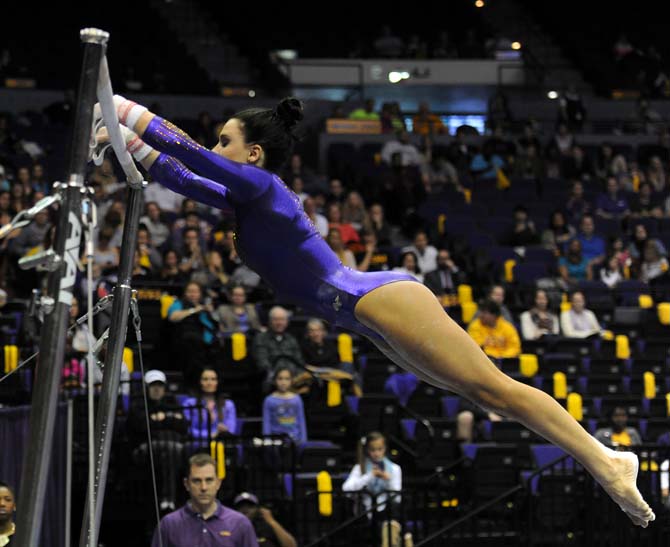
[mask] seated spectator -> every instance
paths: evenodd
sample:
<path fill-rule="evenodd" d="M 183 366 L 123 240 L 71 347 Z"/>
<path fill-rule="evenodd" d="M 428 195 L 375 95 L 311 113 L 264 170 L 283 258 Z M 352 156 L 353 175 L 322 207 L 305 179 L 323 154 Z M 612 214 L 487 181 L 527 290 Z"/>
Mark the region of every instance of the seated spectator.
<path fill-rule="evenodd" d="M 237 415 L 235 403 L 221 394 L 219 379 L 219 374 L 213 367 L 206 365 L 202 370 L 199 377 L 199 388 L 197 397 L 189 397 L 183 400 L 184 414 L 190 424 L 189 431 L 192 438 L 203 442 L 225 436 L 237 434 Z M 201 443 L 195 443 L 204 446 L 209 446 Z"/>
<path fill-rule="evenodd" d="M 386 455 L 387 451 L 386 438 L 382 433 L 374 431 L 364 436 L 358 446 L 358 461 L 354 466 L 342 486 L 343 492 L 360 492 L 356 499 L 363 505 L 359 512 L 365 512 L 369 519 L 373 519 L 372 510 L 375 509 L 379 512 L 384 511 L 391 515 L 396 514 L 401 502 L 400 492 L 402 488 L 402 471 L 399 465 L 389 460 Z M 396 541 L 387 541 L 386 545 L 400 545 L 400 525 L 393 519 L 390 524 Z M 389 523 L 385 521 L 381 523 L 381 532 L 389 527 Z M 371 541 L 370 545 L 379 544 L 379 541 Z M 391 506 L 387 507 L 389 501 Z"/>
<path fill-rule="evenodd" d="M 294 152 L 291 156 L 287 167 L 282 172 L 281 177 L 287 184 L 291 184 L 294 178 L 299 178 L 303 181 L 305 189 L 309 192 L 316 190 L 321 184 L 319 176 L 308 166 L 306 166 L 300 153 Z"/>
<path fill-rule="evenodd" d="M 569 179 L 578 179 L 584 181 L 590 180 L 593 175 L 593 167 L 589 158 L 585 155 L 583 150 L 580 146 L 573 144 L 568 155 L 562 158 L 561 165 L 561 169 L 563 177 Z"/>
<path fill-rule="evenodd" d="M 191 227 L 186 227 L 183 232 L 183 245 L 180 252 L 181 260 L 179 266 L 180 271 L 189 276 L 195 271 L 205 267 L 205 259 L 204 261 L 205 251 L 204 246 L 200 240 L 200 233 L 197 228 Z"/>
<path fill-rule="evenodd" d="M 631 216 L 635 218 L 661 218 L 663 215 L 663 205 L 661 200 L 658 195 L 654 193 L 651 184 L 647 182 L 642 182 L 639 187 L 639 192 L 635 194 L 630 204 Z"/>
<path fill-rule="evenodd" d="M 152 273 L 158 273 L 162 267 L 162 257 L 160 253 L 153 244 L 149 230 L 141 224 L 137 232 L 137 238 L 136 249 L 140 256 L 140 265 Z"/>
<path fill-rule="evenodd" d="M 182 285 L 188 281 L 188 277 L 186 273 L 182 272 L 179 267 L 180 258 L 176 251 L 169 249 L 163 253 L 163 266 L 159 273 L 158 278 L 163 284 L 178 285 Z"/>
<path fill-rule="evenodd" d="M 181 244 L 184 231 L 188 228 L 195 228 L 199 233 L 202 239 L 201 243 L 209 241 L 211 234 L 212 226 L 208 221 L 201 217 L 199 210 L 202 206 L 192 199 L 187 199 L 182 202 L 181 213 L 181 217 L 174 221 L 172 228 L 172 242 L 173 246 L 177 246 Z"/>
<path fill-rule="evenodd" d="M 410 275 L 417 279 L 418 281 L 423 282 L 423 275 L 418 265 L 418 260 L 416 254 L 411 251 L 405 251 L 400 257 L 400 266 L 394 267 L 393 271 Z"/>
<path fill-rule="evenodd" d="M 548 228 L 542 231 L 541 242 L 544 247 L 551 250 L 557 255 L 561 254 L 566 244 L 575 237 L 576 233 L 575 229 L 569 224 L 566 221 L 564 213 L 560 210 L 556 210 L 551 214 Z"/>
<path fill-rule="evenodd" d="M 622 236 L 612 236 L 609 243 L 608 251 L 610 255 L 615 255 L 623 271 L 631 266 L 632 262 L 630 251 L 625 245 Z"/>
<path fill-rule="evenodd" d="M 263 328 L 258 317 L 255 306 L 247 302 L 247 294 L 244 286 L 233 286 L 229 292 L 229 298 L 230 304 L 223 304 L 218 307 L 215 312 L 215 317 L 219 323 L 219 328 L 222 333 L 230 333 L 237 332 L 246 333 L 252 331 L 261 331 Z"/>
<path fill-rule="evenodd" d="M 499 284 L 495 284 L 490 287 L 487 293 L 487 298 L 497 303 L 500 308 L 502 318 L 509 323 L 514 324 L 514 320 L 512 316 L 511 312 L 505 303 L 506 292 L 504 286 Z M 479 312 L 474 315 L 475 320 L 478 316 Z"/>
<path fill-rule="evenodd" d="M 419 272 L 425 272 L 434 271 L 437 267 L 437 258 L 438 252 L 435 246 L 429 244 L 429 239 L 427 233 L 421 229 L 414 235 L 413 245 L 403 248 L 403 253 L 411 252 L 416 256 Z"/>
<path fill-rule="evenodd" d="M 430 271 L 424 275 L 424 283 L 438 298 L 457 293 L 458 285 L 463 282 L 463 277 L 458 267 L 451 258 L 449 251 L 445 249 L 439 249 L 437 256 L 437 269 Z"/>
<path fill-rule="evenodd" d="M 580 231 L 577 237 L 581 244 L 581 249 L 584 256 L 587 260 L 591 261 L 595 264 L 601 263 L 605 257 L 605 241 L 599 236 L 595 235 L 595 225 L 592 215 L 584 215 L 580 223 Z"/>
<path fill-rule="evenodd" d="M 428 138 L 426 138 L 426 160 L 421 166 L 421 173 L 424 186 L 427 193 L 436 195 L 450 190 L 454 190 L 463 193 L 464 189 L 460 182 L 458 170 L 449 160 L 444 152 L 435 152 Z"/>
<path fill-rule="evenodd" d="M 170 323 L 175 324 L 171 337 L 173 354 L 176 360 L 184 370 L 189 381 L 193 381 L 194 374 L 204 365 L 209 362 L 209 357 L 218 330 L 211 314 L 213 310 L 212 305 L 204 300 L 200 285 L 194 282 L 189 282 L 184 289 L 183 297 L 172 304 L 167 310 L 167 318 Z"/>
<path fill-rule="evenodd" d="M 322 237 L 326 237 L 329 229 L 326 217 L 317 212 L 316 203 L 314 199 L 308 196 L 303 202 L 303 207 L 305 212 L 312 222 Z"/>
<path fill-rule="evenodd" d="M 521 352 L 521 344 L 518 333 L 513 324 L 502 318 L 499 304 L 488 298 L 480 304 L 478 317 L 471 322 L 467 329 L 468 333 L 487 355 L 494 358 L 505 358 L 518 357 Z"/>
<path fill-rule="evenodd" d="M 600 269 L 599 276 L 601 281 L 607 285 L 610 289 L 615 288 L 621 281 L 625 280 L 625 276 L 623 268 L 619 260 L 615 254 L 611 254 L 605 262 L 604 266 Z"/>
<path fill-rule="evenodd" d="M 635 428 L 627 426 L 628 415 L 625 408 L 618 406 L 612 410 L 610 417 L 610 425 L 606 427 L 598 429 L 594 435 L 596 439 L 607 446 L 616 450 L 625 450 L 630 447 L 641 445 L 642 441 L 640 433 Z"/>
<path fill-rule="evenodd" d="M 587 338 L 601 334 L 602 329 L 594 313 L 590 310 L 586 309 L 585 299 L 583 293 L 579 291 L 575 291 L 570 297 L 571 309 L 561 312 L 560 316 L 561 330 L 564 337 L 571 338 Z"/>
<path fill-rule="evenodd" d="M 352 251 L 346 248 L 342 239 L 341 232 L 336 228 L 330 228 L 326 241 L 330 247 L 337 256 L 343 265 L 355 270 L 357 269 L 357 265 L 355 257 Z"/>
<path fill-rule="evenodd" d="M 42 211 L 36 214 L 32 222 L 25 227 L 21 228 L 20 232 L 9 242 L 9 253 L 18 259 L 24 256 L 33 249 L 42 245 L 48 232 L 52 226 L 49 220 L 49 211 Z"/>
<path fill-rule="evenodd" d="M 378 245 L 383 247 L 392 245 L 391 239 L 392 233 L 390 224 L 386 220 L 384 216 L 384 209 L 382 205 L 378 203 L 373 203 L 369 209 L 369 227 L 375 234 Z"/>
<path fill-rule="evenodd" d="M 476 180 L 488 180 L 497 179 L 498 171 L 504 167 L 505 163 L 504 159 L 494 152 L 492 146 L 491 140 L 485 142 L 481 152 L 474 155 L 471 161 L 469 168 L 472 175 Z"/>
<path fill-rule="evenodd" d="M 570 194 L 565 205 L 565 209 L 569 215 L 573 223 L 581 223 L 582 217 L 590 213 L 592 209 L 592 205 L 584 196 L 584 192 L 583 183 L 578 180 L 573 180 L 572 182 Z"/>
<path fill-rule="evenodd" d="M 247 492 L 243 492 L 235 497 L 233 503 L 233 508 L 247 517 L 253 525 L 259 545 L 261 544 L 265 547 L 297 547 L 297 543 L 295 539 L 274 517 L 270 509 L 261 506 L 258 499 L 254 494 Z"/>
<path fill-rule="evenodd" d="M 167 240 L 170 234 L 169 226 L 161 220 L 161 216 L 162 212 L 160 207 L 157 202 L 150 201 L 145 204 L 145 215 L 140 218 L 140 224 L 144 225 L 148 230 L 152 241 L 156 248 L 160 248 Z"/>
<path fill-rule="evenodd" d="M 665 167 L 661 159 L 657 156 L 652 156 L 649 160 L 649 164 L 646 173 L 646 179 L 651 185 L 654 191 L 660 193 L 665 193 L 668 187 L 667 180 L 667 175 Z"/>
<path fill-rule="evenodd" d="M 665 274 L 668 270 L 668 260 L 660 254 L 659 249 L 655 242 L 652 240 L 648 240 L 645 245 L 642 259 L 639 270 L 640 270 L 639 279 L 644 282 L 647 283 Z"/>
<path fill-rule="evenodd" d="M 11 209 L 17 213 L 26 209 L 30 206 L 29 200 L 26 195 L 26 191 L 24 186 L 20 182 L 16 181 L 11 184 L 10 189 L 10 205 Z"/>
<path fill-rule="evenodd" d="M 362 272 L 373 271 L 387 271 L 390 267 L 390 257 L 388 253 L 384 252 L 378 248 L 375 232 L 363 231 L 361 235 L 364 249 L 358 252 L 354 255 L 357 263 L 357 270 Z"/>
<path fill-rule="evenodd" d="M 358 232 L 368 223 L 368 216 L 363 199 L 359 193 L 355 191 L 350 191 L 342 208 L 342 223 L 349 224 Z"/>
<path fill-rule="evenodd" d="M 329 182 L 329 191 L 327 197 L 327 202 L 335 202 L 342 206 L 346 198 L 347 192 L 342 182 L 339 178 L 332 178 Z"/>
<path fill-rule="evenodd" d="M 15 494 L 13 488 L 3 481 L 0 481 L 0 546 L 3 547 L 12 544 L 12 536 L 16 534 L 16 529 L 14 519 L 16 508 Z"/>
<path fill-rule="evenodd" d="M 649 237 L 647 230 L 644 224 L 636 224 L 633 231 L 633 235 L 629 244 L 628 250 L 633 261 L 639 263 L 642 259 L 648 242 L 652 242 L 656 246 L 658 253 L 662 256 L 667 256 L 667 251 L 663 243 L 659 239 Z"/>
<path fill-rule="evenodd" d="M 597 217 L 608 219 L 623 219 L 630 215 L 630 210 L 628 202 L 626 198 L 619 188 L 619 184 L 615 176 L 608 176 L 606 184 L 606 192 L 599 195 L 596 200 L 595 213 Z"/>
<path fill-rule="evenodd" d="M 360 240 L 360 236 L 351 224 L 344 222 L 342 218 L 341 205 L 337 202 L 332 202 L 328 205 L 327 212 L 327 219 L 329 223 L 329 229 L 336 229 L 340 231 L 342 242 L 343 240 L 344 245 L 349 245 L 353 243 L 358 243 Z"/>
<path fill-rule="evenodd" d="M 528 145 L 522 146 L 518 155 L 514 163 L 514 176 L 527 180 L 540 180 L 545 176 L 546 170 L 544 161 L 539 154 L 539 148 L 533 143 L 529 143 Z"/>
<path fill-rule="evenodd" d="M 189 426 L 184 416 L 182 409 L 178 407 L 174 397 L 166 394 L 167 380 L 165 374 L 159 370 L 148 370 L 143 378 L 147 391 L 148 415 L 152 441 L 152 448 L 158 476 L 159 506 L 161 511 L 176 509 L 178 478 L 177 474 L 184 464 L 184 442 Z M 134 460 L 139 465 L 145 466 L 148 462 L 147 419 L 143 402 L 132 406 L 129 412 L 127 422 Z"/>
<path fill-rule="evenodd" d="M 134 258 L 132 274 L 131 280 L 136 283 L 139 282 L 148 281 L 152 279 L 152 273 L 150 269 L 143 266 L 142 254 L 137 248 L 134 254 Z"/>
<path fill-rule="evenodd" d="M 283 434 L 287 435 L 297 444 L 305 443 L 307 439 L 307 434 L 303 402 L 300 396 L 291 390 L 294 375 L 292 367 L 282 366 L 275 367 L 273 377 L 274 391 L 264 399 L 263 408 L 263 435 L 278 435 Z"/>
<path fill-rule="evenodd" d="M 230 279 L 224 270 L 222 256 L 218 251 L 214 250 L 206 253 L 205 258 L 205 267 L 192 273 L 191 280 L 197 283 L 202 287 L 206 288 L 207 296 L 212 299 L 218 301 L 221 295 L 229 283 Z"/>
<path fill-rule="evenodd" d="M 268 330 L 256 335 L 253 342 L 253 355 L 257 366 L 263 373 L 265 377 L 263 386 L 266 391 L 270 388 L 275 368 L 281 366 L 289 366 L 293 372 L 297 368 L 303 369 L 305 365 L 304 359 L 297 340 L 293 335 L 287 332 L 289 324 L 289 315 L 287 310 L 280 306 L 276 306 L 269 310 L 269 321 Z"/>
<path fill-rule="evenodd" d="M 189 495 L 189 500 L 182 508 L 163 517 L 159 523 L 160 537 L 157 529 L 153 535 L 151 547 L 186 546 L 202 545 L 240 547 L 258 547 L 255 530 L 247 517 L 232 509 L 224 506 L 216 499 L 222 482 L 217 475 L 217 462 L 208 454 L 198 453 L 190 457 L 187 475 L 184 479 L 184 485 Z"/>
<path fill-rule="evenodd" d="M 306 336 L 301 345 L 302 353 L 306 364 L 318 367 L 337 367 L 340 362 L 339 354 L 336 342 L 326 338 L 326 330 L 323 322 L 319 319 L 312 318 L 307 322 L 306 331 Z"/>
<path fill-rule="evenodd" d="M 96 244 L 93 257 L 95 264 L 100 266 L 102 272 L 113 270 L 119 266 L 120 259 L 119 248 L 111 245 L 111 240 L 114 234 L 114 230 L 109 227 L 103 227 L 98 234 L 97 246 Z"/>
<path fill-rule="evenodd" d="M 394 102 L 384 102 L 382 105 L 380 115 L 381 127 L 382 133 L 386 134 L 390 133 L 394 133 L 398 131 L 402 131 L 406 129 L 405 123 L 400 112 L 399 105 Z"/>
<path fill-rule="evenodd" d="M 439 134 L 443 134 L 447 132 L 446 128 L 440 116 L 433 114 L 430 110 L 430 104 L 426 101 L 422 101 L 419 105 L 418 113 L 413 117 L 413 121 L 412 125 L 414 133 L 424 136 Z"/>
<path fill-rule="evenodd" d="M 513 224 L 511 229 L 501 240 L 504 244 L 515 247 L 523 247 L 539 243 L 539 238 L 534 225 L 533 221 L 529 219 L 526 207 L 518 205 L 514 208 L 513 215 Z"/>
<path fill-rule="evenodd" d="M 584 255 L 582 251 L 582 246 L 579 239 L 572 239 L 569 244 L 564 256 L 559 258 L 558 264 L 558 268 L 561 279 L 566 287 L 575 286 L 579 281 L 592 279 L 592 269 L 593 261 L 588 260 Z"/>
<path fill-rule="evenodd" d="M 379 120 L 379 114 L 374 111 L 375 103 L 374 99 L 370 98 L 365 101 L 363 108 L 358 108 L 352 111 L 349 115 L 349 119 L 358 120 L 372 120 L 374 121 Z"/>
<path fill-rule="evenodd" d="M 555 159 L 561 159 L 569 156 L 575 142 L 575 138 L 565 123 L 559 123 L 556 132 L 552 137 L 547 147 L 547 155 Z"/>
<path fill-rule="evenodd" d="M 520 319 L 522 336 L 524 340 L 537 340 L 547 335 L 558 335 L 560 331 L 558 317 L 549 310 L 549 300 L 545 291 L 540 289 L 535 291 L 534 305 L 531 309 L 522 313 Z"/>
<path fill-rule="evenodd" d="M 419 167 L 423 162 L 422 157 L 417 147 L 410 142 L 409 134 L 404 129 L 396 131 L 394 138 L 386 142 L 382 148 L 381 153 L 382 160 L 386 165 L 393 166 L 400 166 L 405 167 L 414 166 Z"/>

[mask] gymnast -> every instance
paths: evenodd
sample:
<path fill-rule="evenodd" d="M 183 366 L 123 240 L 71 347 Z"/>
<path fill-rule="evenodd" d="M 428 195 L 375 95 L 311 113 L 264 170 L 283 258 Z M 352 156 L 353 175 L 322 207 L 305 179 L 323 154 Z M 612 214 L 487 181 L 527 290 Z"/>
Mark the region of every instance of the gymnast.
<path fill-rule="evenodd" d="M 291 302 L 311 314 L 367 337 L 391 360 L 434 386 L 456 392 L 484 408 L 516 420 L 575 457 L 592 475 L 635 524 L 645 527 L 656 517 L 636 487 L 639 461 L 634 453 L 612 451 L 591 436 L 548 394 L 507 377 L 489 359 L 465 331 L 452 320 L 430 290 L 410 276 L 392 272 L 360 273 L 342 265 L 305 213 L 298 198 L 276 174 L 291 152 L 296 124 L 303 118 L 302 104 L 295 98 L 283 98 L 274 109 L 251 108 L 237 113 L 221 129 L 218 144 L 209 151 L 171 123 L 119 95 L 114 100 L 128 149 L 157 182 L 176 192 L 223 211 L 234 212 L 236 223 L 236 248 L 243 261 L 270 284 L 282 301 Z M 100 143 L 107 138 L 104 127 L 97 131 Z M 97 104 L 95 118 L 101 118 Z"/>

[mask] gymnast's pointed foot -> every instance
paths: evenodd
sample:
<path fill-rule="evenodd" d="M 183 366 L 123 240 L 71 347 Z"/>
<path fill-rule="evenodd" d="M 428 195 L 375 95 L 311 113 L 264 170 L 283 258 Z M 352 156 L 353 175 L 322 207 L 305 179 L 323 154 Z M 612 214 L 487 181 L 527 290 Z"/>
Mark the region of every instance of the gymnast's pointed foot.
<path fill-rule="evenodd" d="M 611 468 L 608 476 L 595 477 L 603 488 L 628 516 L 634 524 L 646 528 L 651 521 L 655 520 L 655 515 L 650 506 L 646 503 L 638 489 L 636 483 L 639 466 L 638 457 L 632 452 L 617 452 L 605 447 L 608 452 Z"/>

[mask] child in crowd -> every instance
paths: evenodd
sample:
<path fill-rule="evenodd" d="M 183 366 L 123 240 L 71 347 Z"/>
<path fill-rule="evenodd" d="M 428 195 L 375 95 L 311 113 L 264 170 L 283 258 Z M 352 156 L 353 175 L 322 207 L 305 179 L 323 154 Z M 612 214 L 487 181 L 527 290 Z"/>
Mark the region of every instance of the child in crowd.
<path fill-rule="evenodd" d="M 307 441 L 307 436 L 304 409 L 301 397 L 292 391 L 293 373 L 289 367 L 279 366 L 275 371 L 273 377 L 273 383 L 275 387 L 275 391 L 265 398 L 263 405 L 263 435 L 280 434 L 287 434 L 297 443 L 303 443 Z"/>

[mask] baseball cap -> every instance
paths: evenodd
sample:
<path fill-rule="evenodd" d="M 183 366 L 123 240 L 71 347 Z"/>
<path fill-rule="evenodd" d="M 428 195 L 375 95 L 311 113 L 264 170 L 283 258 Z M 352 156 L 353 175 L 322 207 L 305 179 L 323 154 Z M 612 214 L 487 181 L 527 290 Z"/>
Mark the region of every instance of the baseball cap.
<path fill-rule="evenodd" d="M 248 492 L 244 492 L 235 497 L 232 505 L 236 506 L 244 502 L 251 503 L 255 505 L 259 505 L 258 499 L 255 495 Z"/>
<path fill-rule="evenodd" d="M 166 375 L 162 371 L 158 370 L 150 370 L 145 373 L 144 379 L 146 384 L 150 384 L 156 382 L 161 382 L 167 385 Z"/>

